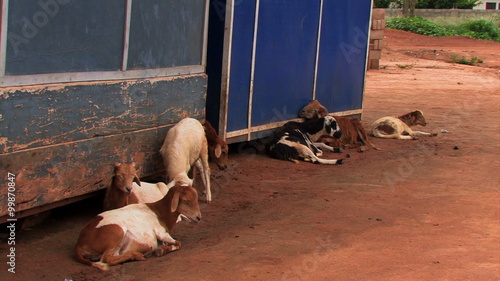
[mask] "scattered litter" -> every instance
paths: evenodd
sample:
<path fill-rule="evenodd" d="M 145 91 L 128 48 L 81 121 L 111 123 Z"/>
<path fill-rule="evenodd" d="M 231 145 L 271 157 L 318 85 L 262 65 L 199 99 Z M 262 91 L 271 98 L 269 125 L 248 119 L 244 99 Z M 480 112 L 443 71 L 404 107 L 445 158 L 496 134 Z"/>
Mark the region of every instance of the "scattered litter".
<path fill-rule="evenodd" d="M 346 158 L 350 158 L 351 157 L 350 154 L 346 154 Z"/>
<path fill-rule="evenodd" d="M 441 133 L 450 133 L 450 131 L 443 129 L 442 128 Z"/>
<path fill-rule="evenodd" d="M 453 148 L 454 150 L 458 150 L 461 149 L 457 146 L 454 146 Z"/>

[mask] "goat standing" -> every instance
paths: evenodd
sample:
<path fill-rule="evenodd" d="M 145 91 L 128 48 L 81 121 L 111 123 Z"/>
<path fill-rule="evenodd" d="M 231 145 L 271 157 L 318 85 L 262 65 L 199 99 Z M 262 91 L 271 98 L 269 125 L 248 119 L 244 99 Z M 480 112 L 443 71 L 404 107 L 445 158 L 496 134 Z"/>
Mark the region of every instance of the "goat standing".
<path fill-rule="evenodd" d="M 191 118 L 184 118 L 169 130 L 166 136 L 160 151 L 163 157 L 165 167 L 167 174 L 166 178 L 170 181 L 167 185 L 169 187 L 173 186 L 178 182 L 185 182 L 193 186 L 193 181 L 196 174 L 193 168 L 193 180 L 189 178 L 188 173 L 194 166 L 200 170 L 200 174 L 205 188 L 206 202 L 211 203 L 210 176 L 210 170 L 208 162 L 208 146 L 204 128 L 198 120 Z"/>

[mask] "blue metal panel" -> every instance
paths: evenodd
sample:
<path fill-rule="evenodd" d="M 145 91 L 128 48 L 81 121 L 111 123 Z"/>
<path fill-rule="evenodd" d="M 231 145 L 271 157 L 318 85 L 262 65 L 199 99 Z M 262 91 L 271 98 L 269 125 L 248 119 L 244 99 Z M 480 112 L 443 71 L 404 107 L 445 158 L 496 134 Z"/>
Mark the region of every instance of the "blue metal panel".
<path fill-rule="evenodd" d="M 352 0 L 348 1 L 324 0 L 322 27 L 322 33 L 320 45 L 316 98 L 332 112 L 344 111 L 362 108 L 362 104 L 367 48 L 368 33 L 371 7 L 371 0 Z"/>
<path fill-rule="evenodd" d="M 262 0 L 260 4 L 255 73 L 255 80 L 252 111 L 252 126 L 261 125 L 296 117 L 301 107 L 311 99 L 313 90 L 315 62 L 318 32 L 320 0 Z"/>
<path fill-rule="evenodd" d="M 249 106 L 249 97 L 251 70 L 252 54 L 254 27 L 256 1 L 238 1 L 238 4 L 234 6 L 234 15 L 231 62 L 229 90 L 228 110 L 227 131 L 232 131 L 246 128 L 248 124 L 247 118 Z"/>

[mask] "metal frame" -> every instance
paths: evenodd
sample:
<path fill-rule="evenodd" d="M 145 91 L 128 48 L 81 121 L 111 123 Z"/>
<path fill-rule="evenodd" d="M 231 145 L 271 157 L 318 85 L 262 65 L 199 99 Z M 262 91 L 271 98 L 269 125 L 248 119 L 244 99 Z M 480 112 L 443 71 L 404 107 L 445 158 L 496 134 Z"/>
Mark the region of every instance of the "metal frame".
<path fill-rule="evenodd" d="M 256 6 L 254 28 L 251 71 L 249 95 L 249 107 L 247 119 L 247 128 L 244 129 L 227 132 L 229 93 L 231 66 L 233 32 L 234 14 L 234 10 L 235 0 L 228 0 L 226 6 L 224 45 L 223 61 L 221 81 L 221 97 L 219 119 L 219 134 L 229 143 L 239 141 L 250 141 L 253 134 L 279 127 L 290 121 L 301 121 L 304 119 L 298 118 L 276 122 L 258 126 L 252 126 L 252 104 L 254 84 L 254 79 L 256 52 L 256 45 L 258 33 L 258 25 L 260 0 L 256 0 Z M 315 70 L 314 77 L 313 90 L 311 94 L 311 99 L 315 99 L 316 97 L 320 42 L 321 38 L 324 0 L 320 0 L 320 12 L 316 53 Z M 359 109 L 331 113 L 330 115 L 343 116 L 362 115 L 363 108 Z M 369 48 L 367 48 L 365 67 L 365 74 L 367 65 Z"/>
<path fill-rule="evenodd" d="M 205 0 L 205 8 L 202 52 L 200 65 L 193 65 L 154 69 L 134 70 L 127 70 L 129 43 L 130 25 L 132 4 L 133 0 L 126 0 L 126 13 L 124 27 L 124 36 L 121 71 L 105 71 L 83 72 L 50 73 L 46 74 L 22 75 L 5 76 L 8 24 L 8 12 L 9 0 L 2 0 L 2 14 L 0 36 L 0 87 L 19 86 L 72 82 L 84 82 L 95 81 L 118 80 L 151 78 L 195 74 L 205 73 L 206 69 L 207 48 L 208 36 L 208 16 L 210 1 Z"/>

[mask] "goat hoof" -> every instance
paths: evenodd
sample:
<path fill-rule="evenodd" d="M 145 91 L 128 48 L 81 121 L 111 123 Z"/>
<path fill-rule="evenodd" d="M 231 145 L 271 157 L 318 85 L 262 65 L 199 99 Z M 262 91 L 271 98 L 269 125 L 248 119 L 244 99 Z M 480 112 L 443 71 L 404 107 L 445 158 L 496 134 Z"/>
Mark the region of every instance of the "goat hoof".
<path fill-rule="evenodd" d="M 133 257 L 135 261 L 145 261 L 146 259 L 143 254 L 139 253 L 134 254 L 134 257 Z"/>
<path fill-rule="evenodd" d="M 344 159 L 340 159 L 338 160 L 337 160 L 336 164 L 339 165 L 344 164 L 345 160 Z"/>
<path fill-rule="evenodd" d="M 342 151 L 343 150 L 339 147 L 335 147 L 334 149 L 333 147 L 333 152 L 336 153 L 341 153 Z"/>

